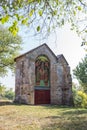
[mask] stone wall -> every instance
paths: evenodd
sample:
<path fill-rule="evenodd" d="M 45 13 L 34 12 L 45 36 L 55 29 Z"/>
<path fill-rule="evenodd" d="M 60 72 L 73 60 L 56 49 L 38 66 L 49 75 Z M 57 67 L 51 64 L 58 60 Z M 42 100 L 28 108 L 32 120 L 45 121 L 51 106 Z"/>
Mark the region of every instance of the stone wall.
<path fill-rule="evenodd" d="M 16 90 L 15 94 L 16 93 L 15 99 L 16 103 L 17 101 L 22 103 L 33 104 L 34 104 L 34 94 L 35 78 L 35 62 L 36 58 L 40 55 L 45 55 L 49 58 L 51 65 L 50 63 L 50 68 L 52 68 L 52 66 L 55 62 L 56 64 L 56 60 L 55 56 L 52 55 L 49 50 L 47 50 L 46 46 L 41 46 L 43 47 L 39 48 L 38 49 L 23 56 L 19 58 L 17 58 L 16 63 L 16 86 L 15 84 L 16 88 L 15 90 Z M 53 75 L 49 76 L 52 77 L 52 76 Z M 52 79 L 51 77 L 50 81 Z M 51 70 L 50 71 L 51 73 Z"/>
<path fill-rule="evenodd" d="M 46 45 L 44 45 L 42 46 L 37 48 L 32 51 L 29 52 L 24 55 L 21 56 L 16 59 L 16 76 L 15 93 L 15 101 L 17 102 L 29 104 L 34 104 L 34 96 L 35 78 L 35 61 L 38 56 L 43 55 L 47 56 L 50 61 L 50 90 L 51 104 L 59 104 L 59 105 L 63 104 L 70 105 L 70 102 L 72 98 L 72 82 L 70 73 L 70 69 L 63 57 L 59 59 L 54 55 Z"/>
<path fill-rule="evenodd" d="M 58 68 L 59 72 L 58 70 L 58 78 L 59 76 L 63 78 L 62 79 L 60 78 L 61 79 L 57 81 L 61 81 L 59 85 L 57 86 L 60 86 L 62 90 L 62 104 L 65 105 L 73 105 L 73 101 L 72 88 L 72 78 L 70 72 L 70 68 L 67 62 L 64 58 L 62 55 L 61 57 L 58 61 L 58 64 L 61 64 L 59 65 L 58 66 L 59 70 Z M 59 66 L 61 66 L 61 70 L 60 67 Z M 59 71 L 62 70 L 61 72 Z"/>

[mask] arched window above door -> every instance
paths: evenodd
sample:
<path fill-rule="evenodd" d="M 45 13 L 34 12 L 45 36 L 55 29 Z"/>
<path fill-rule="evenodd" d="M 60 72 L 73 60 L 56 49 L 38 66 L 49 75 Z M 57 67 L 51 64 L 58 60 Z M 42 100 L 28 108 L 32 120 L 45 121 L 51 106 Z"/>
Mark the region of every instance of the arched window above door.
<path fill-rule="evenodd" d="M 49 87 L 50 81 L 50 63 L 49 59 L 45 56 L 43 55 L 41 55 L 37 57 L 35 63 L 35 76 L 36 82 L 36 86 L 38 86 L 47 87 L 45 86 Z"/>

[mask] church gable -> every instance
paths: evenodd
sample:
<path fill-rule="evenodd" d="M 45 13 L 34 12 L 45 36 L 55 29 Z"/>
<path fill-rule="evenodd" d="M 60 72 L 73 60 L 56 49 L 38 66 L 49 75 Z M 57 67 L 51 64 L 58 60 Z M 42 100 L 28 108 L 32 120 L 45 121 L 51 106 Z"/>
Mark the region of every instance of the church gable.
<path fill-rule="evenodd" d="M 57 58 L 55 54 L 53 52 L 47 45 L 48 44 L 44 44 L 42 45 L 41 45 L 31 50 L 26 53 L 23 54 L 19 56 L 14 59 L 16 62 L 17 59 L 21 59 L 22 57 L 26 57 L 31 56 L 31 58 L 34 57 L 35 58 L 40 55 L 46 55 L 53 59 L 57 60 Z"/>
<path fill-rule="evenodd" d="M 20 57 L 15 58 L 16 64 L 16 77 L 15 96 L 15 101 L 28 104 L 57 104 L 61 105 L 62 104 L 70 105 L 73 103 L 71 102 L 72 96 L 72 82 L 70 76 L 70 72 L 68 64 L 63 55 L 55 56 L 55 55 L 49 47 L 45 44 L 44 44 L 40 46 L 39 46 L 24 54 L 19 56 Z M 66 77 L 68 76 L 69 78 Z"/>

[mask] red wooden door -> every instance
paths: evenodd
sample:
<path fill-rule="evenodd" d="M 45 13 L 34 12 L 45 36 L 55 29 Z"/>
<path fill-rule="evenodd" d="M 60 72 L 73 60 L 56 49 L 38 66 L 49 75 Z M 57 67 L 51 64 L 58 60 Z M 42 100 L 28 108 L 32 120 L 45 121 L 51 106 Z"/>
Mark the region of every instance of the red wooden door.
<path fill-rule="evenodd" d="M 50 104 L 50 90 L 35 90 L 35 104 Z"/>

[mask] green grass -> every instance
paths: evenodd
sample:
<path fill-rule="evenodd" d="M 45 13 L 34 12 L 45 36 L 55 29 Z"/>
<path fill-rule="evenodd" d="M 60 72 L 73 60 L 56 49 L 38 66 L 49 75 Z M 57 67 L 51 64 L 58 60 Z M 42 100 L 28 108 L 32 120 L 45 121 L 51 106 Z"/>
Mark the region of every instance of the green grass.
<path fill-rule="evenodd" d="M 5 103 L 1 103 L 0 108 L 0 130 L 87 130 L 87 109 L 80 109 L 82 108 L 75 109 L 77 108 L 60 107 L 56 105 L 48 105 L 40 106 L 22 105 L 16 105 L 11 103 L 7 103 L 3 102 Z"/>

